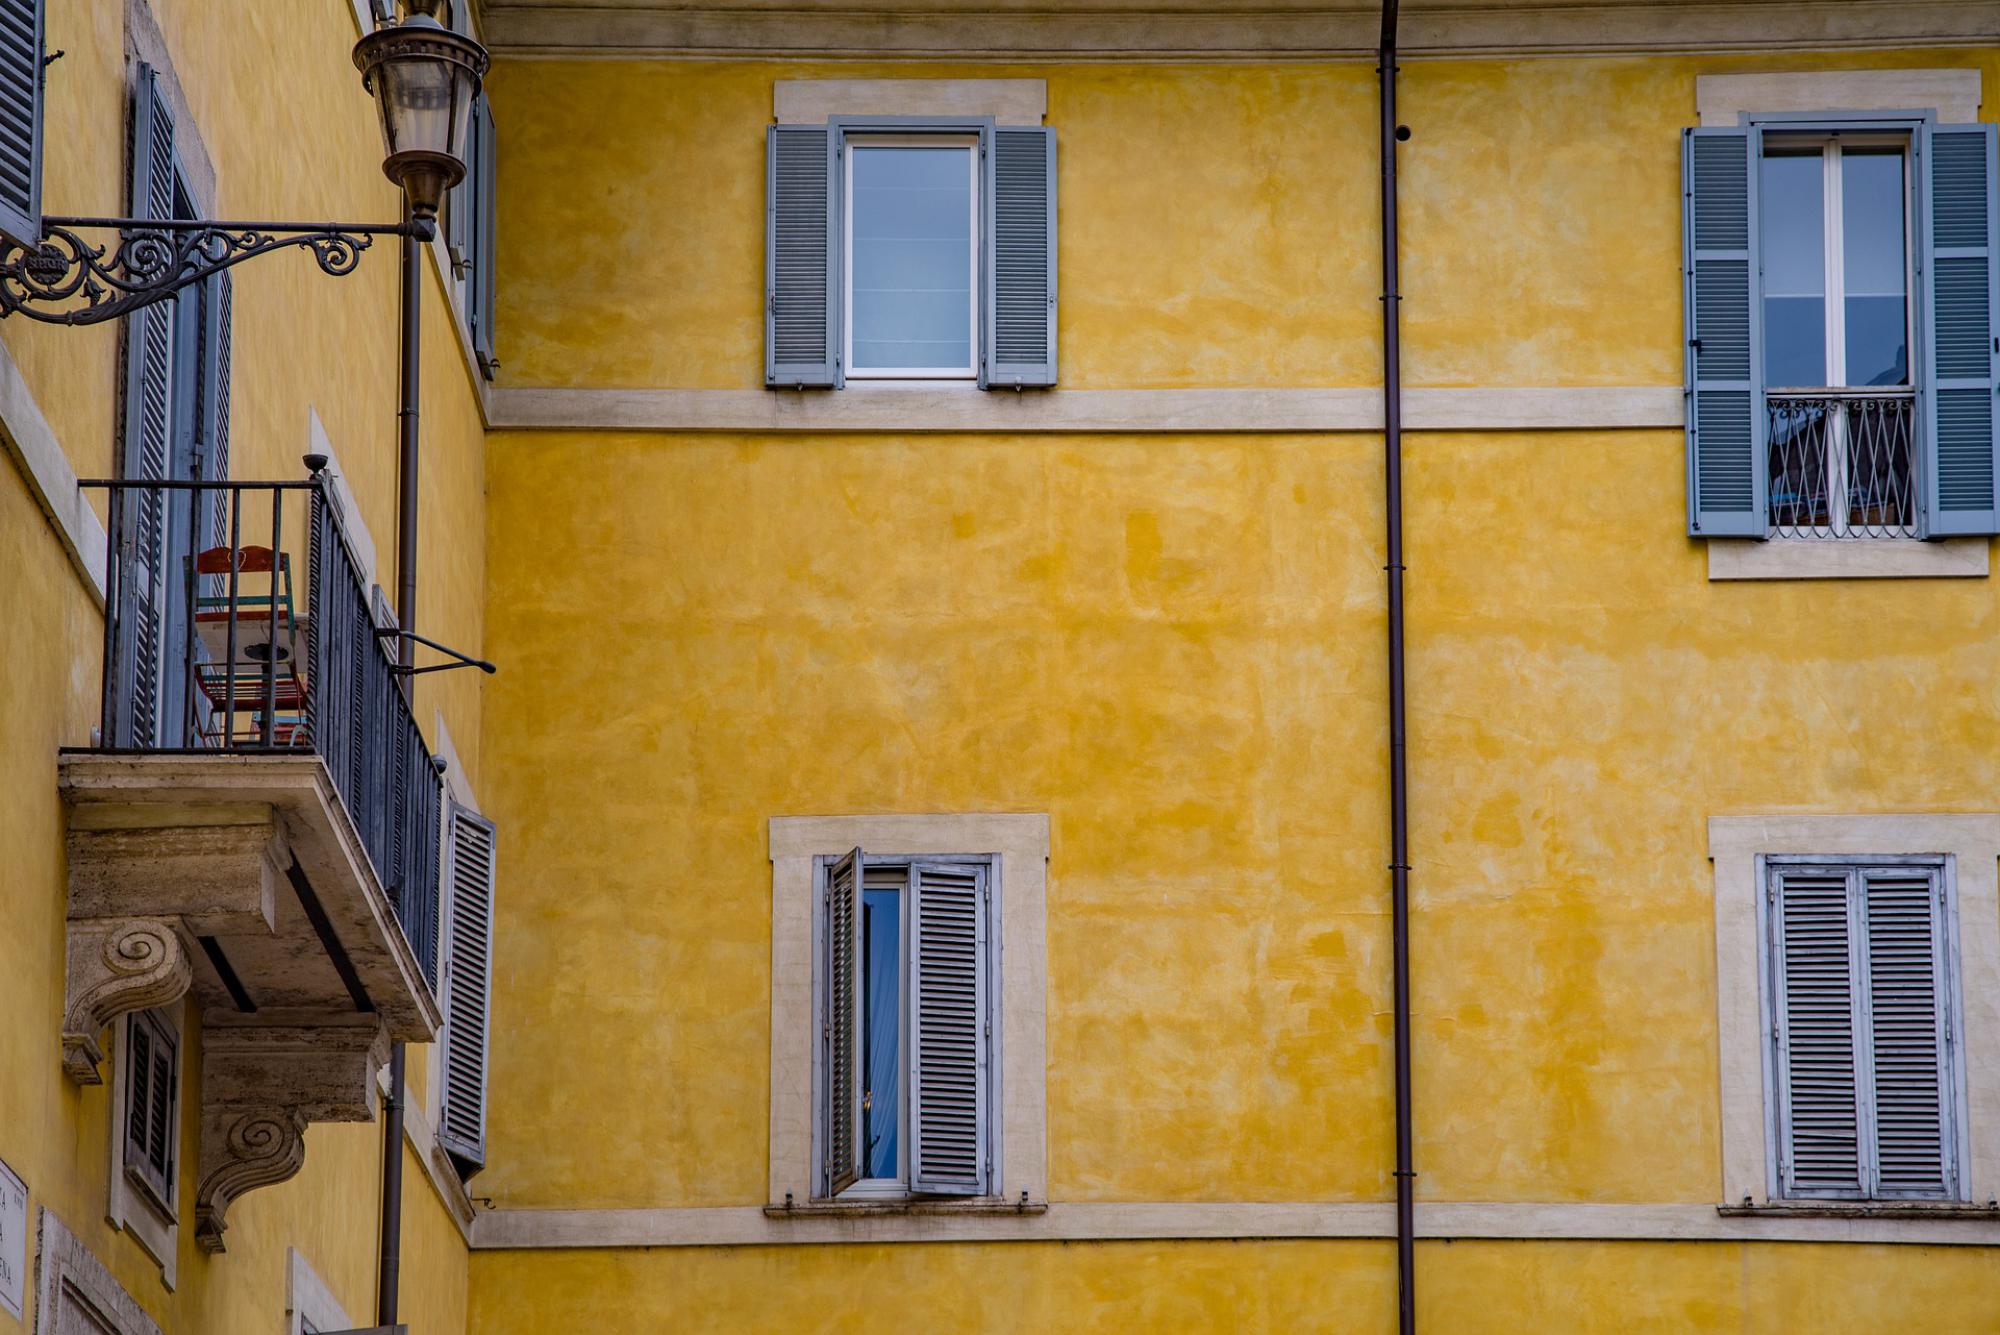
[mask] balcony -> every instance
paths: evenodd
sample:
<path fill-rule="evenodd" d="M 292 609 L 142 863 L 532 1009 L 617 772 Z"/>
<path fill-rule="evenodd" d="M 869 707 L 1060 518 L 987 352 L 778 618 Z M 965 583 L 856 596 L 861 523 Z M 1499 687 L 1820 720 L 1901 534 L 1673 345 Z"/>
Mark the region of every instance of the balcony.
<path fill-rule="evenodd" d="M 196 1204 L 198 1242 L 221 1251 L 226 1206 L 244 1190 L 288 1179 L 301 1165 L 306 1124 L 373 1119 L 375 1075 L 392 1041 L 430 1041 L 440 1022 L 436 999 L 440 778 L 416 722 L 324 475 L 296 482 L 107 482 L 111 540 L 102 721 L 96 746 L 63 751 L 59 779 L 69 811 L 68 969 L 63 1044 L 65 1070 L 81 1085 L 102 1081 L 102 1030 L 118 1015 L 195 996 L 202 1009 L 201 1154 Z"/>
<path fill-rule="evenodd" d="M 1913 538 L 1919 536 L 1913 428 L 1914 398 L 1912 390 L 1772 390 L 1767 396 L 1770 536 L 1805 539 Z"/>

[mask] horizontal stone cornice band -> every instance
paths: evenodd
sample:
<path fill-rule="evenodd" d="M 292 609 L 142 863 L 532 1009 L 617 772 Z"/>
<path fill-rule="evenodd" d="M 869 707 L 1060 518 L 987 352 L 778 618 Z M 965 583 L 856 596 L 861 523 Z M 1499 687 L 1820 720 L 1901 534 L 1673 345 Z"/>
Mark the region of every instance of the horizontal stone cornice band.
<path fill-rule="evenodd" d="M 761 1206 L 668 1209 L 502 1210 L 481 1213 L 471 1230 L 474 1249 L 605 1249 L 686 1246 L 801 1245 L 859 1243 L 1327 1238 L 1379 1239 L 1395 1237 L 1394 1207 L 1387 1203 L 1054 1203 L 1037 1212 L 937 1211 L 855 1217 L 789 1217 Z M 1826 1242 L 2000 1246 L 2000 1211 L 1975 1212 L 1980 1216 L 1839 1217 L 1831 1214 L 1722 1214 L 1714 1204 L 1439 1203 L 1418 1205 L 1417 1236 L 1429 1239 Z"/>
<path fill-rule="evenodd" d="M 714 390 L 570 388 L 505 388 L 493 390 L 489 405 L 493 429 L 767 433 L 830 432 L 905 434 L 974 433 L 1308 433 L 1380 431 L 1383 423 L 1380 387 L 992 391 L 970 389 Z M 1683 390 L 1675 386 L 1405 388 L 1403 425 L 1410 430 L 1459 431 L 1679 429 L 1683 421 Z"/>

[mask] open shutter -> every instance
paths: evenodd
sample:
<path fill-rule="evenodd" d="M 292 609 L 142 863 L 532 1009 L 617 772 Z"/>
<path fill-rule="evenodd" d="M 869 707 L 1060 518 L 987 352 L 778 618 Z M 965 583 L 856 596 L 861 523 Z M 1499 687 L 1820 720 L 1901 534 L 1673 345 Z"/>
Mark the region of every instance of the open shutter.
<path fill-rule="evenodd" d="M 211 480 L 229 477 L 229 420 L 230 416 L 233 303 L 233 286 L 231 274 L 222 271 L 206 280 L 202 296 L 202 367 L 200 439 L 197 455 L 201 478 Z M 228 495 L 219 493 L 211 498 L 203 547 L 227 543 Z"/>
<path fill-rule="evenodd" d="M 496 832 L 493 824 L 472 810 L 452 803 L 448 812 L 444 913 L 445 933 L 441 971 L 442 1046 L 443 1084 L 438 1139 L 467 1177 L 484 1165 Z"/>
<path fill-rule="evenodd" d="M 117 744 L 151 745 L 157 740 L 160 714 L 160 666 L 165 633 L 167 508 L 161 492 L 121 493 L 124 507 L 120 581 L 121 597 L 118 678 Z M 159 302 L 126 318 L 123 477 L 158 481 L 169 476 L 172 427 L 171 390 L 175 302 Z M 167 220 L 174 212 L 174 126 L 152 66 L 138 65 L 133 120 L 130 214 L 148 220 Z"/>
<path fill-rule="evenodd" d="M 864 855 L 859 846 L 827 868 L 825 879 L 825 934 L 821 1066 L 825 1087 L 821 1137 L 828 1196 L 836 1195 L 861 1178 L 862 1063 L 861 1058 L 861 910 Z"/>
<path fill-rule="evenodd" d="M 980 866 L 918 862 L 911 865 L 910 1060 L 910 1172 L 913 1192 L 952 1195 L 985 1195 L 989 1173 L 989 1096 L 991 1029 L 988 968 L 987 870 Z"/>
<path fill-rule="evenodd" d="M 472 271 L 468 290 L 474 294 L 471 339 L 483 376 L 492 380 L 498 373 L 495 339 L 497 215 L 496 196 L 497 132 L 489 102 L 483 94 L 474 103 L 473 149 L 476 155 L 476 193 L 472 223 Z"/>
<path fill-rule="evenodd" d="M 1055 385 L 1057 378 L 1057 211 L 1055 139 L 1053 128 L 1004 126 L 993 129 L 985 169 L 985 345 L 979 383 L 986 388 Z"/>
<path fill-rule="evenodd" d="M 767 141 L 767 253 L 766 386 L 836 387 L 842 382 L 837 346 L 840 317 L 836 230 L 837 220 L 837 138 L 827 125 L 778 125 L 769 127 Z"/>
<path fill-rule="evenodd" d="M 1795 1197 L 1856 1197 L 1864 1190 L 1860 1072 L 1856 1048 L 1861 994 L 1855 957 L 1849 876 L 1840 870 L 1804 869 L 1775 872 L 1771 909 L 1782 1194 Z"/>
<path fill-rule="evenodd" d="M 1885 1198 L 1949 1198 L 1957 1196 L 1953 1118 L 1955 1094 L 1950 1063 L 1940 874 L 1934 870 L 1907 868 L 1868 868 L 1861 873 L 1866 931 L 1869 1050 L 1873 1076 L 1876 1183 L 1873 1194 Z"/>
<path fill-rule="evenodd" d="M 479 140 L 478 107 L 484 96 L 475 96 L 466 161 L 469 169 L 466 177 L 449 190 L 446 198 L 444 236 L 447 253 L 455 276 L 462 282 L 469 279 L 473 263 L 472 214 L 475 207 L 477 164 Z M 468 4 L 457 3 L 448 6 L 449 30 L 464 36 L 472 37 Z"/>
<path fill-rule="evenodd" d="M 29 247 L 41 239 L 40 188 L 43 105 L 43 0 L 0 0 L 0 235 Z"/>
<path fill-rule="evenodd" d="M 1765 536 L 1768 481 L 1762 360 L 1755 194 L 1756 134 L 1751 129 L 1707 128 L 1684 130 L 1684 297 L 1687 346 L 1685 375 L 1689 527 L 1694 536 Z"/>
<path fill-rule="evenodd" d="M 2000 211 L 1996 204 L 1995 126 L 1991 125 L 1930 126 L 1924 138 L 1928 161 L 1922 167 L 1921 265 L 1925 299 L 1924 348 L 1920 361 L 1927 454 L 1926 500 L 1929 537 L 2000 533 L 2000 413 L 1996 413 L 1996 393 L 2000 393 L 2000 343 L 1996 343 L 1995 310 L 2000 308 Z"/>

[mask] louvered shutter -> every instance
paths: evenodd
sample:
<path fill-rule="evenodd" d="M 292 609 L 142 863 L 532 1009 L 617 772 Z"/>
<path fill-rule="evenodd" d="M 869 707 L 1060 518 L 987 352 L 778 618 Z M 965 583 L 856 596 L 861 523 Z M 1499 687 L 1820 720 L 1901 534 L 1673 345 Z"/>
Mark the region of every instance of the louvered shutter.
<path fill-rule="evenodd" d="M 1872 1069 L 1875 1184 L 1873 1195 L 1888 1198 L 1948 1198 L 1956 1195 L 1953 1113 L 1955 1103 L 1945 988 L 1944 932 L 1939 874 L 1918 868 L 1869 868 L 1860 872 L 1867 960 L 1868 1055 Z"/>
<path fill-rule="evenodd" d="M 2000 204 L 1996 204 L 1995 126 L 1989 125 L 1931 126 L 1920 138 L 1929 159 L 1922 167 L 1921 263 L 1926 312 L 1920 361 L 1927 460 L 1925 492 L 1929 536 L 1978 535 L 2000 532 L 2000 412 L 1996 412 L 1996 394 L 2000 394 L 2000 344 L 1996 344 L 1995 312 L 2000 309 Z"/>
<path fill-rule="evenodd" d="M 171 1207 L 177 1149 L 175 1107 L 178 1088 L 178 1048 L 175 1033 L 151 1013 L 135 1013 L 126 1024 L 128 1045 L 125 1164 L 164 1206 Z"/>
<path fill-rule="evenodd" d="M 117 728 L 120 745 L 154 745 L 159 738 L 161 656 L 165 634 L 167 509 L 160 491 L 121 494 L 124 508 L 122 546 Z M 126 318 L 123 477 L 158 481 L 169 476 L 172 427 L 171 392 L 175 302 L 161 302 Z M 138 65 L 132 140 L 131 214 L 139 219 L 164 220 L 174 215 L 174 126 L 153 68 Z"/>
<path fill-rule="evenodd" d="M 839 324 L 839 267 L 836 257 L 837 198 L 836 137 L 826 125 L 775 125 L 767 133 L 767 247 L 766 384 L 771 387 L 837 387 L 842 379 L 837 347 Z"/>
<path fill-rule="evenodd" d="M 469 282 L 473 266 L 472 215 L 475 205 L 477 165 L 479 146 L 478 108 L 483 96 L 475 96 L 466 160 L 468 167 L 468 175 L 448 191 L 445 212 L 444 240 L 454 274 L 461 282 Z M 471 37 L 469 7 L 463 3 L 449 6 L 448 25 L 452 32 Z"/>
<path fill-rule="evenodd" d="M 1686 335 L 1685 388 L 1689 526 L 1694 536 L 1765 536 L 1768 482 L 1757 253 L 1756 170 L 1757 136 L 1753 130 L 1703 128 L 1684 131 L 1684 292 Z"/>
<path fill-rule="evenodd" d="M 1856 1042 L 1861 1004 L 1848 875 L 1839 870 L 1803 869 L 1774 872 L 1771 921 L 1773 927 L 1780 1164 L 1783 1195 L 1798 1197 L 1853 1197 L 1864 1193 L 1860 1066 Z"/>
<path fill-rule="evenodd" d="M 912 1191 L 931 1194 L 977 1195 L 986 1193 L 990 1162 L 989 1094 L 991 1030 L 988 966 L 987 869 L 973 865 L 917 862 L 910 869 L 910 1170 Z"/>
<path fill-rule="evenodd" d="M 443 1028 L 440 1037 L 443 1073 L 439 1140 L 467 1176 L 484 1165 L 488 1070 L 496 838 L 493 824 L 472 810 L 452 802 L 447 814 L 445 930 L 441 974 Z"/>
<path fill-rule="evenodd" d="M 986 388 L 1054 385 L 1057 380 L 1057 242 L 1056 149 L 1053 128 L 1004 126 L 993 129 L 986 164 L 985 346 L 979 383 Z"/>
<path fill-rule="evenodd" d="M 471 339 L 483 376 L 493 380 L 498 370 L 495 336 L 497 296 L 497 130 L 487 98 L 482 94 L 474 104 L 474 146 L 476 166 L 476 198 L 472 224 L 474 233 L 470 290 L 475 293 Z"/>
<path fill-rule="evenodd" d="M 862 1063 L 861 1058 L 861 914 L 864 855 L 859 846 L 826 869 L 824 888 L 825 941 L 823 954 L 821 1068 L 824 1085 L 821 1134 L 828 1195 L 836 1195 L 861 1178 Z"/>
<path fill-rule="evenodd" d="M 43 106 L 43 0 L 0 0 L 0 235 L 29 247 L 41 239 L 40 190 Z"/>
<path fill-rule="evenodd" d="M 232 356 L 233 284 L 231 275 L 225 271 L 206 279 L 202 296 L 202 365 L 200 439 L 197 454 L 203 479 L 223 479 L 229 477 L 229 430 Z M 203 546 L 226 544 L 228 495 L 219 493 L 210 498 Z"/>

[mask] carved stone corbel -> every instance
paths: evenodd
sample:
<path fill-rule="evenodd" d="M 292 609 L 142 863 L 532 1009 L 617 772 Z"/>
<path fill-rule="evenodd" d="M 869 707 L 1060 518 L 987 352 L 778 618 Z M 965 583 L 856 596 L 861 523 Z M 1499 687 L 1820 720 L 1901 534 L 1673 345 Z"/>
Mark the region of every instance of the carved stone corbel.
<path fill-rule="evenodd" d="M 79 1085 L 102 1084 L 100 1066 L 104 1055 L 97 1037 L 106 1025 L 122 1014 L 169 1004 L 187 994 L 192 982 L 193 966 L 187 943 L 174 923 L 160 918 L 83 918 L 69 921 L 66 966 L 66 1000 L 62 1036 L 63 1062 L 66 1073 Z"/>
<path fill-rule="evenodd" d="M 223 1252 L 227 1208 L 247 1191 L 287 1181 L 301 1170 L 304 1158 L 303 1132 L 310 1123 L 373 1120 L 377 1073 L 388 1057 L 388 1034 L 378 1016 L 352 1013 L 326 1016 L 209 1017 L 203 1029 L 200 1174 L 195 1197 L 197 1242 L 207 1253 Z"/>

